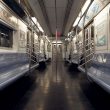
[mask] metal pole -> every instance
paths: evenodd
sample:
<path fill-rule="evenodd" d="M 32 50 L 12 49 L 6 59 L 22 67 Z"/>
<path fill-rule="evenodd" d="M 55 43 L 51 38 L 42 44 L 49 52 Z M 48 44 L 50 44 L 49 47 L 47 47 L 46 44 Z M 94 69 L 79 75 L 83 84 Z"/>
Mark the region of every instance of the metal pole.
<path fill-rule="evenodd" d="M 87 70 L 86 57 L 86 49 L 85 45 L 86 47 L 85 36 L 85 28 L 84 30 L 85 22 L 86 15 L 88 11 L 88 10 L 93 2 L 95 0 L 91 0 L 91 1 L 86 10 L 84 16 L 83 23 L 83 27 L 82 32 L 84 47 L 83 45 L 84 49 L 84 57 L 85 63 L 84 61 L 85 65 L 85 72 L 87 75 Z"/>
<path fill-rule="evenodd" d="M 30 53 L 29 51 L 30 54 L 29 57 L 30 57 L 29 60 L 30 58 L 29 63 L 29 72 L 30 74 L 31 67 L 32 61 L 31 63 L 32 51 L 32 30 L 29 32 L 31 32 L 31 36 L 28 37 L 30 37 L 29 40 L 30 44 L 29 45 L 30 50 L 29 48 Z"/>
<path fill-rule="evenodd" d="M 38 55 L 39 53 L 38 58 L 38 63 L 40 59 L 40 57 L 39 59 L 40 55 L 40 37 L 38 37 L 39 47 L 39 51 Z"/>
<path fill-rule="evenodd" d="M 72 38 L 70 37 L 71 48 L 70 55 L 70 60 L 72 63 L 71 59 L 72 61 Z"/>
<path fill-rule="evenodd" d="M 79 44 L 79 37 L 77 31 L 77 26 L 76 28 L 76 39 L 78 39 L 77 42 L 76 46 L 77 46 L 78 59 L 78 66 L 80 62 L 80 60 L 79 49 L 78 45 L 79 47 L 78 42 Z"/>
<path fill-rule="evenodd" d="M 57 62 L 58 61 L 57 58 L 58 55 L 57 54 L 58 54 L 57 49 L 57 28 L 56 30 L 56 82 L 57 80 L 57 65 L 58 67 Z"/>
<path fill-rule="evenodd" d="M 76 39 L 78 39 L 78 40 L 77 44 L 79 41 L 78 30 L 77 29 L 80 22 L 84 15 L 83 24 L 83 29 L 82 30 L 83 34 L 82 32 L 83 36 L 82 36 L 84 39 L 84 30 L 85 18 L 89 8 L 93 2 L 95 0 L 91 0 L 91 1 L 87 8 L 83 14 L 80 18 L 80 19 L 77 24 L 76 27 Z M 80 62 L 80 57 L 79 59 L 80 56 L 79 51 L 79 47 L 78 49 L 78 65 Z M 85 52 L 84 51 L 84 53 L 85 53 Z"/>
<path fill-rule="evenodd" d="M 58 1 L 55 0 L 55 11 L 56 23 L 56 82 L 57 80 L 57 9 L 56 2 Z"/>

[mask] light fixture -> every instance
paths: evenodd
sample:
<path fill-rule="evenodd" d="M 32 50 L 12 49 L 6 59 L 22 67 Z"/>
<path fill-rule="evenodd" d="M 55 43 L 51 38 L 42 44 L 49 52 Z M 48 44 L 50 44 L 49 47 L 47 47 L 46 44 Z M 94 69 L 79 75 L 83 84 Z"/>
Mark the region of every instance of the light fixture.
<path fill-rule="evenodd" d="M 84 5 L 82 9 L 81 10 L 81 14 L 83 15 L 91 2 L 91 0 L 87 0 Z"/>
<path fill-rule="evenodd" d="M 78 23 L 80 19 L 80 17 L 78 16 L 73 25 L 74 28 Z"/>
<path fill-rule="evenodd" d="M 31 18 L 35 24 L 37 23 L 37 19 L 35 17 L 31 17 Z"/>
<path fill-rule="evenodd" d="M 37 20 L 37 25 L 40 31 L 44 33 L 44 31 L 42 27 L 41 26 Z"/>
<path fill-rule="evenodd" d="M 34 23 L 36 24 L 40 31 L 44 33 L 44 30 L 43 29 L 36 18 L 35 17 L 31 17 Z"/>
<path fill-rule="evenodd" d="M 83 6 L 80 13 L 79 14 L 74 23 L 73 26 L 74 27 L 77 25 L 81 17 L 85 12 L 91 2 L 91 0 L 87 0 Z"/>

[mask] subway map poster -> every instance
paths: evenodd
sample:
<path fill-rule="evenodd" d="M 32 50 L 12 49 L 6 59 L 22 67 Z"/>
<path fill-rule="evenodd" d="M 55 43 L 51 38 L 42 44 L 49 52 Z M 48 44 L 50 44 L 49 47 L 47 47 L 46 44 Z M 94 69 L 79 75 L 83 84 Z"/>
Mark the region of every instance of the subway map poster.
<path fill-rule="evenodd" d="M 106 26 L 107 28 L 106 21 L 104 21 L 96 27 L 97 29 L 97 36 L 96 34 L 97 40 L 97 46 L 105 46 L 107 44 L 107 40 L 106 29 L 107 29 Z"/>
<path fill-rule="evenodd" d="M 95 33 L 95 42 L 96 50 L 107 50 L 107 46 L 108 42 L 107 37 L 108 39 L 108 23 L 109 25 L 108 20 L 108 11 L 109 7 L 107 6 L 104 10 L 95 17 L 94 22 L 94 27 L 95 31 L 94 29 Z"/>

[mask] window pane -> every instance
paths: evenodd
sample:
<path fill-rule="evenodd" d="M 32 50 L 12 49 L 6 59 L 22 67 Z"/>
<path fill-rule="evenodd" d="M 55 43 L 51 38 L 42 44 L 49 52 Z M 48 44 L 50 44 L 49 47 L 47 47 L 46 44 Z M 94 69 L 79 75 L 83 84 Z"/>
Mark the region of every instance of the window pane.
<path fill-rule="evenodd" d="M 2 24 L 0 24 L 0 47 L 12 47 L 12 42 L 13 40 L 12 41 L 13 35 L 13 30 L 12 30 L 4 25 Z"/>

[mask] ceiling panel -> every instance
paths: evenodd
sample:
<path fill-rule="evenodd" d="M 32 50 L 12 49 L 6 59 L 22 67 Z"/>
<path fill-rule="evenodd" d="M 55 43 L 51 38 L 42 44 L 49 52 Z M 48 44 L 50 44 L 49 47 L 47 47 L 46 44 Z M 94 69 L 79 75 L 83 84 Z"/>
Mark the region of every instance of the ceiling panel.
<path fill-rule="evenodd" d="M 55 0 L 44 0 L 45 6 L 48 7 L 55 7 Z"/>
<path fill-rule="evenodd" d="M 68 0 L 56 0 L 56 6 L 59 7 L 64 7 L 62 8 L 66 7 Z"/>
<path fill-rule="evenodd" d="M 47 13 L 49 18 L 55 20 L 55 8 L 49 8 L 51 7 L 47 8 L 46 7 Z"/>
<path fill-rule="evenodd" d="M 62 28 L 64 19 L 66 4 L 67 6 L 67 0 L 56 0 L 56 5 L 57 9 L 56 7 L 57 11 L 56 9 L 57 13 L 57 22 L 58 32 L 59 30 L 62 34 Z M 53 35 L 54 33 L 55 35 L 56 22 L 55 7 L 55 0 L 45 0 L 45 4 L 47 12 L 47 14 L 49 18 L 50 23 Z"/>
<path fill-rule="evenodd" d="M 57 8 L 57 20 L 58 18 L 57 27 L 61 28 L 59 30 L 62 34 L 62 29 L 64 20 L 65 14 L 65 8 Z"/>
<path fill-rule="evenodd" d="M 71 10 L 68 20 L 68 22 L 67 22 L 64 34 L 67 35 L 67 34 L 72 26 L 78 15 L 81 9 L 81 8 L 85 2 L 87 0 L 74 0 Z"/>
<path fill-rule="evenodd" d="M 53 34 L 55 30 L 56 19 L 55 18 L 55 8 L 51 7 L 46 7 L 47 13 L 49 19 L 50 25 L 52 32 Z"/>
<path fill-rule="evenodd" d="M 69 9 L 71 9 L 70 11 L 69 18 L 67 18 L 67 22 L 66 27 L 64 33 L 67 34 L 72 25 L 76 18 L 82 6 L 86 0 L 73 0 L 72 8 Z M 55 8 L 55 0 L 42 0 L 42 2 L 44 2 L 45 7 L 49 21 L 50 26 L 53 34 L 55 34 L 56 27 L 56 23 Z M 67 5 L 69 0 L 56 0 L 57 14 L 57 23 L 58 31 L 62 33 L 63 23 L 64 25 L 64 20 L 67 8 Z M 46 33 L 50 33 L 48 32 L 49 30 L 46 24 L 47 24 L 47 20 L 44 18 L 40 5 L 39 7 L 39 3 L 38 0 L 28 0 L 28 1 L 31 5 L 31 6 L 34 11 L 35 15 L 39 20 L 39 21 Z M 67 12 L 69 12 L 68 10 Z"/>
<path fill-rule="evenodd" d="M 65 15 L 65 8 L 57 8 L 57 15 L 58 23 L 62 23 Z"/>
<path fill-rule="evenodd" d="M 38 20 L 41 25 L 47 34 L 50 34 L 49 30 L 46 24 L 46 21 L 45 20 L 42 12 L 40 6 L 38 2 L 38 0 L 28 0 L 28 2 L 30 5 L 32 9 L 35 14 L 35 16 Z"/>

